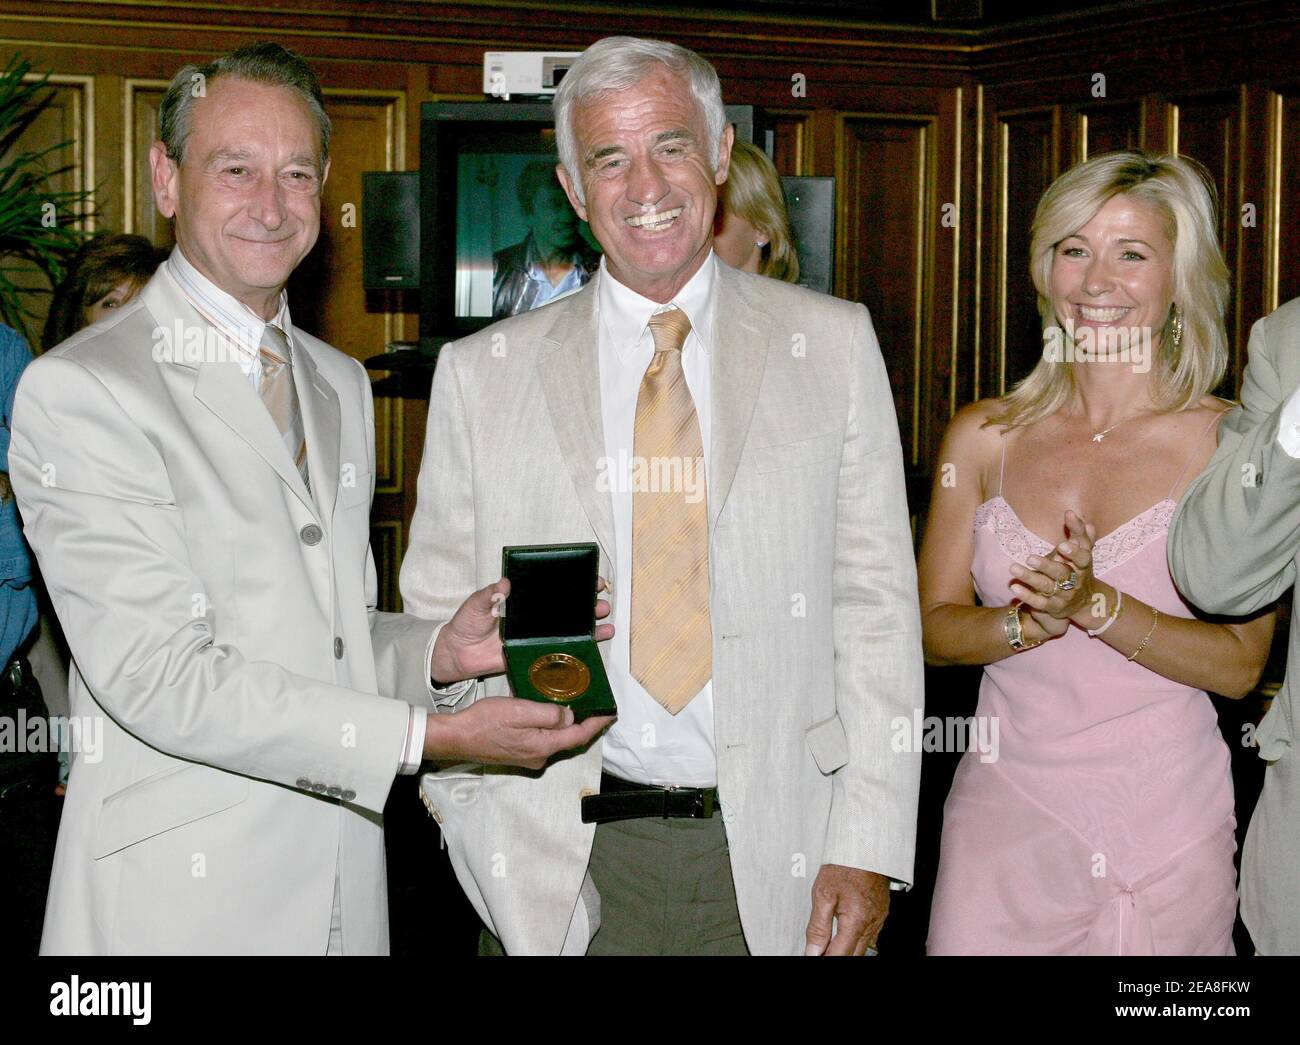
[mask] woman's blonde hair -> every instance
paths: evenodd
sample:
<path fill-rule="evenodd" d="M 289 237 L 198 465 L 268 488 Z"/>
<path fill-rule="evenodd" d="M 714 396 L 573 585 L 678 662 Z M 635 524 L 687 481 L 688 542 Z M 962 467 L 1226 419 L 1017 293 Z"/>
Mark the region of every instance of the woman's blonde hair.
<path fill-rule="evenodd" d="M 1031 271 L 1045 334 L 1059 325 L 1048 293 L 1057 244 L 1085 226 L 1105 203 L 1121 193 L 1155 206 L 1172 246 L 1173 306 L 1165 323 L 1152 366 L 1153 398 L 1160 407 L 1173 412 L 1193 405 L 1218 384 L 1226 370 L 1228 355 L 1224 318 L 1229 292 L 1229 276 L 1216 235 L 1216 195 L 1210 176 L 1198 162 L 1185 157 L 1126 151 L 1102 154 L 1067 171 L 1052 183 L 1038 204 L 1032 228 Z M 1003 411 L 988 422 L 1011 426 L 1032 424 L 1068 404 L 1073 392 L 1072 364 L 1045 354 L 1032 372 L 1005 397 Z M 1177 347 L 1171 332 L 1176 313 L 1181 316 L 1182 334 Z"/>
<path fill-rule="evenodd" d="M 763 249 L 759 274 L 792 283 L 798 283 L 799 264 L 781 182 L 774 165 L 764 152 L 753 144 L 737 140 L 731 151 L 729 175 L 720 190 L 720 204 L 746 220 L 768 238 L 768 243 Z"/>

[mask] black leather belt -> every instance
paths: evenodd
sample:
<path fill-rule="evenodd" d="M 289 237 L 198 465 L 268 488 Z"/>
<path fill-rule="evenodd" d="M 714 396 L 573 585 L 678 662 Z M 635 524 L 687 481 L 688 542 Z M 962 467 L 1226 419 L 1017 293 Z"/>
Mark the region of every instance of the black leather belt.
<path fill-rule="evenodd" d="M 600 793 L 581 798 L 581 818 L 583 823 L 601 823 L 640 818 L 678 818 L 707 819 L 721 811 L 716 788 L 689 788 L 661 787 L 633 782 L 602 772 Z"/>

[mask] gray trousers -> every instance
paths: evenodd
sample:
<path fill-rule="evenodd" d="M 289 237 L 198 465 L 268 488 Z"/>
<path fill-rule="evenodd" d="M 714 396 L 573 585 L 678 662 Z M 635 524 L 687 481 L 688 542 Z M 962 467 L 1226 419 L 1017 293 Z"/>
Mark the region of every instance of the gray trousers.
<path fill-rule="evenodd" d="M 748 955 L 741 928 L 722 817 L 717 813 L 708 820 L 645 818 L 597 825 L 589 870 L 601 898 L 601 924 L 588 949 L 587 955 Z M 499 941 L 484 930 L 479 943 L 479 955 L 503 955 Z"/>

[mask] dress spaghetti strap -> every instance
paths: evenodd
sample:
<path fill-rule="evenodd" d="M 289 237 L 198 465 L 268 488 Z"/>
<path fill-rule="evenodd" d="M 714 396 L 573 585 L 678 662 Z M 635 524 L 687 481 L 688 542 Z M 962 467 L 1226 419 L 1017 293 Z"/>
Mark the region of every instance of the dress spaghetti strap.
<path fill-rule="evenodd" d="M 1172 500 L 1174 494 L 1186 473 L 1195 455 L 1196 450 L 1204 438 L 1219 421 L 1230 409 L 1216 412 L 1193 445 L 1192 452 L 1188 455 L 1187 459 L 1170 489 L 1166 499 Z"/>
<path fill-rule="evenodd" d="M 1002 495 L 1005 467 L 1006 453 L 1008 438 L 1012 429 L 1008 427 L 1002 432 L 1002 444 L 1001 461 L 999 475 L 999 484 L 996 496 L 1001 497 Z"/>

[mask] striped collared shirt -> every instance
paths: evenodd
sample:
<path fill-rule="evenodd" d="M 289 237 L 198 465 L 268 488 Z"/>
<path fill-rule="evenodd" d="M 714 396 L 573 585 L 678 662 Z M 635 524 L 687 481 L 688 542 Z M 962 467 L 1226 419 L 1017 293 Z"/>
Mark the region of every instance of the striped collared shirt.
<path fill-rule="evenodd" d="M 221 334 L 255 391 L 259 390 L 262 370 L 259 349 L 266 324 L 272 322 L 283 331 L 292 345 L 293 333 L 286 292 L 281 292 L 276 314 L 269 320 L 263 320 L 244 304 L 200 273 L 177 246 L 163 267 L 195 310 Z"/>

